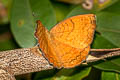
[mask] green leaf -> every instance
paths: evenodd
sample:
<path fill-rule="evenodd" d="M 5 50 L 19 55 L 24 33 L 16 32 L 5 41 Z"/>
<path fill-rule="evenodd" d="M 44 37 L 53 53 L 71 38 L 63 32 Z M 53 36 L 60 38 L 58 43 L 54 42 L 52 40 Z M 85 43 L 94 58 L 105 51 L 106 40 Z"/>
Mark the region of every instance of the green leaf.
<path fill-rule="evenodd" d="M 94 37 L 94 38 L 91 48 L 98 49 L 106 49 L 117 48 L 117 46 L 116 46 L 106 39 L 99 34 L 97 32 Z"/>
<path fill-rule="evenodd" d="M 102 73 L 101 80 L 120 80 L 120 74 L 119 73 L 109 72 L 105 72 L 103 71 Z"/>
<path fill-rule="evenodd" d="M 78 5 L 80 6 L 75 6 L 77 7 L 73 8 L 72 12 L 71 10 L 69 14 L 68 14 L 66 18 L 73 16 L 74 16 L 82 14 L 87 14 L 92 13 L 90 11 L 83 9 L 81 5 Z"/>
<path fill-rule="evenodd" d="M 96 14 L 97 16 L 97 26 L 98 24 L 97 29 L 100 33 L 101 35 L 102 36 L 108 40 L 113 44 L 119 47 L 120 47 L 120 43 L 117 41 L 120 41 L 120 26 L 119 26 L 120 24 L 119 20 L 120 22 L 120 15 L 115 13 L 103 12 Z"/>
<path fill-rule="evenodd" d="M 97 31 L 99 32 L 100 36 L 97 38 L 95 38 L 93 45 L 94 48 L 111 48 L 120 47 L 120 43 L 117 41 L 120 41 L 120 28 L 119 24 L 120 26 L 119 20 L 120 22 L 120 17 L 119 13 L 120 11 L 117 11 L 119 8 L 120 10 L 119 6 L 118 8 L 119 3 L 116 3 L 116 4 L 106 9 L 105 10 L 100 12 L 96 14 L 97 16 Z M 114 71 L 119 72 L 120 72 L 120 68 L 118 67 L 120 67 L 119 62 L 120 64 L 120 58 L 118 57 L 119 58 L 114 58 L 110 60 L 105 60 L 105 61 L 100 63 L 96 65 L 93 66 L 97 68 L 98 68 L 102 70 Z"/>
<path fill-rule="evenodd" d="M 120 4 L 120 0 L 118 0 L 116 3 L 105 9 L 103 10 L 111 13 L 112 12 L 116 13 L 120 13 L 120 6 L 119 8 Z"/>
<path fill-rule="evenodd" d="M 35 20 L 40 20 L 45 27 L 47 27 L 48 31 L 49 30 L 56 24 L 56 18 L 54 10 L 50 2 L 48 1 L 50 0 L 43 0 L 45 1 L 41 0 L 30 0 L 30 3 L 34 17 L 35 22 L 37 21 Z"/>
<path fill-rule="evenodd" d="M 12 8 L 11 13 L 11 21 L 10 19 L 11 23 L 11 26 L 12 32 L 15 38 L 15 39 L 19 45 L 19 46 L 24 47 L 30 47 L 35 46 L 36 42 L 35 37 L 34 39 L 34 35 L 35 25 L 34 27 L 32 12 L 29 4 L 29 0 L 13 0 Z"/>
<path fill-rule="evenodd" d="M 57 71 L 54 69 L 50 70 L 47 70 L 41 71 L 37 73 L 36 74 L 33 80 L 49 80 L 55 75 Z"/>
<path fill-rule="evenodd" d="M 36 20 L 41 20 L 41 21 L 43 24 L 44 25 L 49 29 L 52 27 L 56 24 L 56 21 L 55 14 L 51 5 L 49 1 L 50 0 L 43 0 L 45 1 L 39 0 L 41 1 L 35 0 L 30 0 L 30 3 L 29 0 L 13 0 L 13 4 L 11 14 L 11 28 L 14 36 L 18 44 L 22 47 L 32 47 L 36 45 L 36 40 L 34 36 L 35 28 L 36 28 L 35 23 L 36 25 Z"/>
<path fill-rule="evenodd" d="M 114 46 L 111 46 L 111 48 L 116 47 L 120 47 L 120 43 L 117 41 L 120 41 L 120 21 L 119 23 L 120 19 L 120 15 L 116 13 L 115 13 L 104 12 L 106 11 L 95 14 L 97 15 L 97 30 L 104 39 L 109 40 L 107 41 L 111 43 L 107 45 L 109 45 L 111 44 Z M 120 68 L 119 61 L 120 63 L 120 58 L 114 58 L 116 59 L 107 60 L 104 62 L 98 64 L 93 67 L 95 67 L 103 70 L 114 71 L 120 72 Z M 103 46 L 104 47 L 100 46 L 99 47 L 99 48 L 103 48 L 107 47 L 106 44 L 107 46 L 106 41 L 104 45 L 104 43 L 102 44 Z M 99 42 L 99 40 L 98 40 L 94 42 Z M 103 41 L 102 37 L 101 40 L 102 41 Z M 94 43 L 93 45 L 95 45 Z"/>
<path fill-rule="evenodd" d="M 87 76 L 88 76 L 89 73 L 91 69 L 91 67 L 85 68 L 82 67 L 80 68 L 67 69 L 63 69 L 58 72 L 51 80 L 54 80 L 52 79 L 57 80 L 80 80 Z"/>
<path fill-rule="evenodd" d="M 70 6 L 71 5 L 62 3 L 56 2 L 54 2 L 52 3 L 56 13 L 56 17 L 57 21 L 58 22 L 64 19 L 70 10 Z"/>
<path fill-rule="evenodd" d="M 84 70 L 84 68 L 80 70 L 75 71 L 77 72 L 77 73 L 71 76 L 69 76 L 67 80 L 81 80 L 87 76 L 88 76 L 91 70 L 91 67 L 86 68 Z"/>
<path fill-rule="evenodd" d="M 99 69 L 104 70 L 111 71 L 120 72 L 120 63 L 119 65 L 120 61 L 120 58 L 114 58 L 116 59 L 106 60 L 105 61 L 95 65 L 93 66 Z"/>

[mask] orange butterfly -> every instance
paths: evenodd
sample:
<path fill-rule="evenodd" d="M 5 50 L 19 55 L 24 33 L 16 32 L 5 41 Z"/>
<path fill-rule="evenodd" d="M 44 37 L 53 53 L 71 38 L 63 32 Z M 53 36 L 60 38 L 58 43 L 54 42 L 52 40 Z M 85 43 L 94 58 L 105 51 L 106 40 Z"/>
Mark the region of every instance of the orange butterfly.
<path fill-rule="evenodd" d="M 93 14 L 85 14 L 87 15 L 82 15 L 74 16 L 63 21 L 58 24 L 50 30 L 50 32 L 43 26 L 39 20 L 37 22 L 37 28 L 35 34 L 35 35 L 38 40 L 40 49 L 41 49 L 44 54 L 45 58 L 51 63 L 49 64 L 53 64 L 53 66 L 57 68 L 63 68 L 61 67 L 67 68 L 71 68 L 76 66 L 80 64 L 84 61 L 85 61 L 88 54 L 90 50 L 90 45 L 92 42 L 96 25 L 95 20 L 95 15 Z"/>

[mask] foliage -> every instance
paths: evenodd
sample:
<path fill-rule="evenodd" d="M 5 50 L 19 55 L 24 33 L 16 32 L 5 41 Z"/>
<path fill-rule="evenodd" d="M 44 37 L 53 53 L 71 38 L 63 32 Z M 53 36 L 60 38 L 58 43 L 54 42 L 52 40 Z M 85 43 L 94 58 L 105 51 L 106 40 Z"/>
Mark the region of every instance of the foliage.
<path fill-rule="evenodd" d="M 65 19 L 71 16 L 74 16 L 79 14 L 83 14 L 92 13 L 96 14 L 97 22 L 97 26 L 95 35 L 94 40 L 92 46 L 92 48 L 115 48 L 120 47 L 120 1 L 118 0 L 105 0 L 109 2 L 102 4 L 102 7 L 100 6 L 101 4 L 97 2 L 92 5 L 96 5 L 92 8 L 94 9 L 88 10 L 84 9 L 81 5 L 81 4 L 76 5 L 59 2 L 57 2 L 57 0 L 11 0 L 2 0 L 0 2 L 5 8 L 7 16 L 6 18 L 6 15 L 1 18 L 1 14 L 0 17 L 0 50 L 5 50 L 19 48 L 23 48 L 32 47 L 36 45 L 37 44 L 37 40 L 35 39 L 34 34 L 36 26 L 36 20 L 41 20 L 42 23 L 50 30 L 54 25 L 60 21 Z M 88 66 L 79 66 L 75 68 L 71 69 L 67 69 L 55 70 L 57 69 L 51 70 L 38 72 L 33 74 L 32 76 L 32 80 L 74 80 L 82 80 L 80 79 L 87 80 L 119 80 L 120 78 L 120 57 L 114 57 L 116 58 L 105 59 L 107 60 L 100 61 L 93 63 Z M 20 80 L 20 79 L 21 78 L 17 79 Z"/>

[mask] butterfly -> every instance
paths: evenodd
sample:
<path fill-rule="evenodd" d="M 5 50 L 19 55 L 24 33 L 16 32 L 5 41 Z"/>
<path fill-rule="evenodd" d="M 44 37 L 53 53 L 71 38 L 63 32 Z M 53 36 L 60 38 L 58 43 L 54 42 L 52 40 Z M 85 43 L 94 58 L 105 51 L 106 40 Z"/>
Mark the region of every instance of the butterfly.
<path fill-rule="evenodd" d="M 85 14 L 83 15 L 79 15 L 71 17 L 61 22 L 56 25 L 49 31 L 44 27 L 40 21 L 39 19 L 37 22 L 37 28 L 35 34 L 35 35 L 38 40 L 39 47 L 43 53 L 43 54 L 45 57 L 49 62 L 51 64 L 55 67 L 60 69 L 61 68 L 72 68 L 79 65 L 84 61 L 86 60 L 86 56 L 87 57 L 90 50 L 90 46 L 93 40 L 95 30 L 96 26 L 95 14 Z"/>

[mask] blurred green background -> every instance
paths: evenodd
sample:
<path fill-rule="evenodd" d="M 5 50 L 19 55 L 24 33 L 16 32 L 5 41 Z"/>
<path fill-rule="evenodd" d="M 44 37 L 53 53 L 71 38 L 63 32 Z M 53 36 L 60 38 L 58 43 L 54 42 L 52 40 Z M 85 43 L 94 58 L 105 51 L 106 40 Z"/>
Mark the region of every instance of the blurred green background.
<path fill-rule="evenodd" d="M 107 48 L 105 49 L 111 48 L 115 48 L 120 47 L 120 0 L 0 0 L 0 51 L 9 50 L 19 48 L 27 48 L 35 46 L 37 44 L 37 40 L 35 39 L 34 34 L 36 26 L 36 20 L 41 20 L 41 21 L 46 27 L 46 28 L 50 30 L 55 25 L 59 22 L 69 17 L 81 14 L 93 13 L 96 14 L 97 22 L 97 26 L 95 35 L 94 40 L 91 47 L 94 48 L 100 49 Z M 57 70 L 57 69 L 38 72 L 20 76 L 16 76 L 17 80 L 120 80 L 120 57 L 116 57 L 114 58 L 106 59 L 105 61 L 103 60 L 90 64 L 87 66 L 79 66 L 75 68 L 71 69 L 65 69 Z"/>

